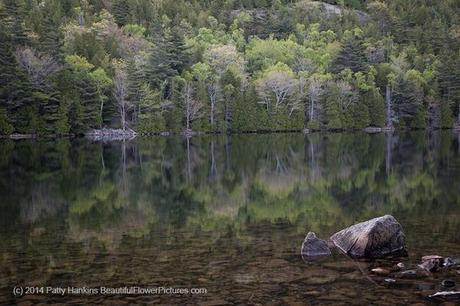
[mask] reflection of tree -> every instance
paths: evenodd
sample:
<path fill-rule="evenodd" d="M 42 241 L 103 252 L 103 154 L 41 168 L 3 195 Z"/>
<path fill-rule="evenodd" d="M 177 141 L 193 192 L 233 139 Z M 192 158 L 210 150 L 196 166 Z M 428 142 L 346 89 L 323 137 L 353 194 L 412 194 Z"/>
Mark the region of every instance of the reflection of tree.
<path fill-rule="evenodd" d="M 57 187 L 45 182 L 39 182 L 31 186 L 30 194 L 30 198 L 25 198 L 23 203 L 21 203 L 21 220 L 26 223 L 33 223 L 45 218 L 53 217 L 53 216 L 57 215 L 60 210 L 64 209 L 64 201 L 60 196 L 55 189 Z"/>
<path fill-rule="evenodd" d="M 392 213 L 404 220 L 404 216 L 420 219 L 439 232 L 447 232 L 460 226 L 457 220 L 460 203 L 458 191 L 460 159 L 455 142 L 458 136 L 446 131 L 435 131 L 427 136 L 423 132 L 395 135 L 343 134 L 335 134 L 227 135 L 209 137 L 140 139 L 135 142 L 121 142 L 102 145 L 76 140 L 71 144 L 67 141 L 58 144 L 44 142 L 33 146 L 22 141 L 3 149 L 9 155 L 1 157 L 9 161 L 0 163 L 0 205 L 2 209 L 2 224 L 28 223 L 38 227 L 50 220 L 62 220 L 72 241 L 90 243 L 97 242 L 112 250 L 118 248 L 124 241 L 124 235 L 133 238 L 151 235 L 152 231 L 167 236 L 173 231 L 187 231 L 197 228 L 210 232 L 217 237 L 230 233 L 237 234 L 255 225 L 278 223 L 288 224 L 302 233 L 309 229 L 329 233 L 352 222 L 381 214 Z M 458 237 L 451 236 L 447 239 L 458 242 Z"/>

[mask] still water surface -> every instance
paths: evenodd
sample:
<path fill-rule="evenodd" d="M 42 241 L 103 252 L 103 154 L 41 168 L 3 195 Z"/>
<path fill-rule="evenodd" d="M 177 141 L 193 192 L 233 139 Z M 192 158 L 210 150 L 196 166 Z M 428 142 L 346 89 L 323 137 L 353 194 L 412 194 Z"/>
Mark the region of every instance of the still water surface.
<path fill-rule="evenodd" d="M 84 139 L 51 141 L 1 141 L 0 149 L 0 304 L 22 303 L 28 305 L 44 303 L 104 304 L 193 304 L 214 305 L 238 304 L 287 305 L 303 304 L 360 305 L 390 305 L 420 302 L 431 303 L 425 297 L 439 290 L 441 280 L 448 278 L 460 285 L 460 276 L 456 270 L 413 279 L 402 279 L 389 286 L 382 278 L 368 272 L 373 267 L 390 267 L 399 261 L 353 262 L 338 253 L 324 262 L 305 263 L 300 256 L 300 247 L 307 231 L 315 231 L 319 237 L 327 238 L 336 231 L 359 221 L 386 214 L 393 214 L 403 226 L 407 236 L 409 255 L 403 262 L 407 265 L 418 263 L 422 255 L 437 254 L 460 259 L 460 137 L 450 131 L 368 135 L 363 133 L 341 134 L 286 134 L 195 137 L 188 141 L 180 137 L 138 139 L 132 142 L 96 143 Z M 86 287 L 90 288 L 135 286 L 146 287 L 205 288 L 208 294 L 160 295 L 28 295 L 16 298 L 11 294 L 14 286 Z"/>

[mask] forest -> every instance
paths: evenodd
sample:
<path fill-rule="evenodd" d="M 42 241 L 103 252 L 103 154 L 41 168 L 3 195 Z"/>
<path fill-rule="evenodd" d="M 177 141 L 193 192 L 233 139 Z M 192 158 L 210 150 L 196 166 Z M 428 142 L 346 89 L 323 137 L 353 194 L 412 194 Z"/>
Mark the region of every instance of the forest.
<path fill-rule="evenodd" d="M 381 127 L 401 129 L 450 128 L 460 125 L 460 2 L 456 0 L 435 1 L 429 0 L 341 0 L 335 1 L 277 0 L 0 0 L 0 134 L 77 135 L 103 127 L 129 129 L 144 134 L 191 131 L 218 133 L 257 131 L 310 130 L 347 130 Z"/>

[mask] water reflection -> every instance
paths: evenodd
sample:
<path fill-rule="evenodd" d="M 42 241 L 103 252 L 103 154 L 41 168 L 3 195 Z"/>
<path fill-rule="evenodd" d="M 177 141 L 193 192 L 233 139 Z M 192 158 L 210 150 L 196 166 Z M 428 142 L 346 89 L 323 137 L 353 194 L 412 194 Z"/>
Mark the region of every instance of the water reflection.
<path fill-rule="evenodd" d="M 241 135 L 210 137 L 138 139 L 132 142 L 92 143 L 82 139 L 51 141 L 1 141 L 0 146 L 0 237 L 1 301 L 10 299 L 9 286 L 19 282 L 38 283 L 101 283 L 152 282 L 169 278 L 182 284 L 192 283 L 217 275 L 237 257 L 238 266 L 232 266 L 215 286 L 224 285 L 226 278 L 248 286 L 255 282 L 254 275 L 284 281 L 291 276 L 295 279 L 302 270 L 297 266 L 295 273 L 273 258 L 294 259 L 306 232 L 315 231 L 323 238 L 354 222 L 389 213 L 394 215 L 406 229 L 409 247 L 413 255 L 444 251 L 460 253 L 460 138 L 448 131 L 394 134 L 313 134 Z M 254 266 L 246 266 L 256 257 L 279 269 L 279 273 L 265 272 Z M 92 280 L 83 275 L 96 273 L 98 277 Z M 259 302 L 267 301 L 261 295 Z"/>

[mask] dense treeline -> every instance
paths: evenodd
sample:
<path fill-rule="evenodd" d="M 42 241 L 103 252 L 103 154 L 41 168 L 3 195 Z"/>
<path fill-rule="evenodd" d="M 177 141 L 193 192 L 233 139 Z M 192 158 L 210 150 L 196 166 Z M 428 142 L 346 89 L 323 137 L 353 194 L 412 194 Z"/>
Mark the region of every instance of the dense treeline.
<path fill-rule="evenodd" d="M 368 126 L 406 128 L 448 128 L 460 120 L 460 45 L 459 2 L 454 0 L 439 1 L 417 0 L 373 1 L 352 0 L 332 1 L 256 0 L 178 1 L 156 0 L 1 0 L 0 5 L 0 133 L 80 134 L 92 128 L 107 127 L 131 128 L 140 132 L 182 131 L 188 129 L 203 131 L 236 131 L 302 129 L 360 129 Z"/>

